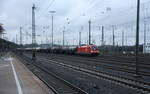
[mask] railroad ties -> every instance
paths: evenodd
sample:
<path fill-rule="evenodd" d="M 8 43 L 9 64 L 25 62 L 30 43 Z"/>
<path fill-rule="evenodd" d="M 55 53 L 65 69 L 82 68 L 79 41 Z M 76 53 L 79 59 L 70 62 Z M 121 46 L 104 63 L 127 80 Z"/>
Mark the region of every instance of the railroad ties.
<path fill-rule="evenodd" d="M 38 60 L 35 62 L 31 62 L 30 57 L 31 57 L 29 52 L 21 59 L 24 60 L 30 65 L 34 66 L 41 70 L 38 71 L 45 71 L 49 75 L 53 76 L 52 77 L 48 77 L 51 79 L 54 77 L 56 79 L 58 79 L 68 84 L 66 84 L 64 85 L 66 85 L 67 88 L 69 86 L 71 89 L 72 90 L 68 89 L 67 90 L 63 88 L 62 89 L 67 91 L 74 92 L 74 91 L 77 93 L 82 92 L 82 94 L 88 93 L 92 92 L 87 89 L 82 87 L 80 84 L 80 82 L 77 84 L 74 83 L 65 79 L 67 79 L 65 76 L 64 78 L 60 75 L 56 73 L 50 73 L 50 72 L 46 66 L 56 66 L 66 69 L 70 71 L 75 71 L 79 73 L 83 74 L 89 77 L 91 77 L 95 79 L 104 80 L 118 86 L 126 88 L 130 88 L 130 89 L 138 92 L 137 94 L 141 92 L 141 94 L 146 94 L 150 93 L 150 83 L 148 79 L 150 75 L 145 72 L 142 72 L 144 77 L 140 78 L 137 78 L 133 77 L 134 73 L 135 73 L 131 66 L 129 68 L 128 66 L 129 62 L 125 63 L 125 61 L 118 60 L 114 58 L 108 58 L 110 59 L 106 61 L 104 57 L 91 57 L 93 58 L 76 56 L 61 55 L 57 55 L 53 54 L 53 59 L 51 59 L 49 54 L 44 54 L 38 53 Z M 100 87 L 94 84 L 93 83 L 93 87 L 97 89 Z M 83 81 L 83 78 L 79 75 L 78 79 L 82 79 Z M 55 89 L 58 91 L 62 93 L 60 89 Z M 55 83 L 56 86 L 60 84 L 61 83 Z M 133 62 L 130 64 L 134 66 Z M 57 88 L 55 86 L 51 86 L 54 88 L 54 87 Z M 59 87 L 63 87 L 65 86 L 61 86 Z M 45 74 L 44 72 L 42 75 Z M 118 63 L 120 62 L 121 64 Z M 144 68 L 144 63 L 143 66 Z M 60 81 L 55 81 L 58 82 Z M 91 93 L 94 94 L 96 93 Z"/>

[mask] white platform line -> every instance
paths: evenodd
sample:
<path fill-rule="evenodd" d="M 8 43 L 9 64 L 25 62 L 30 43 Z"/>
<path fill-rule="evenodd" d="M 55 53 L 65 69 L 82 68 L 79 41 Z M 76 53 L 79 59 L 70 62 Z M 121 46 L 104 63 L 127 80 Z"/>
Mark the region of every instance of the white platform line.
<path fill-rule="evenodd" d="M 10 65 L 3 65 L 1 66 L 0 67 L 1 68 L 6 67 Z"/>
<path fill-rule="evenodd" d="M 18 91 L 18 94 L 23 94 L 20 84 L 20 83 L 17 76 L 14 66 L 12 62 L 12 58 L 10 56 L 10 61 L 12 68 L 15 79 Z"/>

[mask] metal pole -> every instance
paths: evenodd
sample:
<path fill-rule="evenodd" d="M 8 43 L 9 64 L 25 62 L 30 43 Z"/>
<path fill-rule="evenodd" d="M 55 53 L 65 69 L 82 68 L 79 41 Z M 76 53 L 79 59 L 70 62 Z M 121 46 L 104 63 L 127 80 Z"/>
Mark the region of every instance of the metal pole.
<path fill-rule="evenodd" d="M 113 30 L 113 48 L 115 45 L 115 39 L 114 30 L 114 26 L 112 26 Z"/>
<path fill-rule="evenodd" d="M 102 39 L 101 46 L 105 45 L 104 44 L 104 26 L 102 26 Z"/>
<path fill-rule="evenodd" d="M 145 54 L 146 53 L 145 49 L 146 45 L 146 21 L 144 21 L 144 44 L 143 53 Z"/>
<path fill-rule="evenodd" d="M 52 48 L 53 46 L 53 13 L 52 15 Z"/>
<path fill-rule="evenodd" d="M 140 0 L 137 0 L 137 16 L 136 29 L 136 74 L 138 77 L 139 73 L 139 69 L 138 60 L 139 56 L 138 58 L 139 52 L 139 26 L 140 12 Z"/>
<path fill-rule="evenodd" d="M 48 43 L 47 33 L 45 39 L 45 44 L 49 44 Z"/>
<path fill-rule="evenodd" d="M 22 27 L 20 27 L 20 46 L 22 46 Z"/>
<path fill-rule="evenodd" d="M 29 43 L 27 42 L 28 40 L 28 32 L 26 32 L 26 43 Z"/>
<path fill-rule="evenodd" d="M 81 44 L 81 31 L 79 31 L 79 47 Z"/>
<path fill-rule="evenodd" d="M 89 20 L 89 46 L 91 43 L 91 20 Z"/>
<path fill-rule="evenodd" d="M 65 30 L 63 30 L 63 47 L 65 45 L 64 36 Z"/>
<path fill-rule="evenodd" d="M 20 53 L 22 56 L 23 52 L 22 54 L 23 49 L 22 40 L 22 27 L 20 27 L 20 48 L 22 48 L 22 51 Z"/>
<path fill-rule="evenodd" d="M 50 11 L 50 12 L 52 15 L 52 45 L 51 49 L 52 47 L 51 54 L 53 54 L 53 48 L 54 43 L 53 38 L 53 17 L 54 19 L 53 14 L 56 12 L 54 11 Z M 53 55 L 51 56 L 53 59 Z"/>
<path fill-rule="evenodd" d="M 18 40 L 17 35 L 16 33 L 16 44 L 18 44 Z"/>
<path fill-rule="evenodd" d="M 122 51 L 124 51 L 124 31 L 122 31 Z"/>
<path fill-rule="evenodd" d="M 113 47 L 112 51 L 113 49 L 113 55 L 115 51 L 115 39 L 114 30 L 114 26 L 112 26 L 113 32 L 113 45 L 112 49 Z"/>
<path fill-rule="evenodd" d="M 33 48 L 32 53 L 32 59 L 35 60 L 36 58 L 36 52 L 35 54 L 36 50 L 36 46 L 35 48 L 36 44 L 36 40 L 35 27 L 35 5 L 33 3 L 32 12 L 32 50 Z"/>
<path fill-rule="evenodd" d="M 124 31 L 122 31 L 122 46 L 124 46 Z"/>

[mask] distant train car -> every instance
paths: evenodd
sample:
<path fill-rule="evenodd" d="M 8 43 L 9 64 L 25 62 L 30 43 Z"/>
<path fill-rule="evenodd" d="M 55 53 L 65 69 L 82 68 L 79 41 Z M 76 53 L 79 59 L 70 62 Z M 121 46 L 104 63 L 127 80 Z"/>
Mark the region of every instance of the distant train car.
<path fill-rule="evenodd" d="M 75 54 L 77 46 L 60 46 L 58 47 L 53 47 L 52 51 L 53 49 L 53 53 L 66 54 Z"/>
<path fill-rule="evenodd" d="M 99 55 L 100 51 L 98 49 L 96 45 L 84 45 L 86 46 L 81 46 L 77 47 L 77 51 L 76 49 L 77 52 L 75 53 L 82 55 L 86 55 L 95 56 Z"/>

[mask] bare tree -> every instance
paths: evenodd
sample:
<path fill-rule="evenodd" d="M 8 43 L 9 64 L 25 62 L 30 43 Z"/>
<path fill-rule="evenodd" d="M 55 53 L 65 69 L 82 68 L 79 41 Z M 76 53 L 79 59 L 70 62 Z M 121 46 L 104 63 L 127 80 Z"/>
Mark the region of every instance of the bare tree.
<path fill-rule="evenodd" d="M 4 31 L 5 31 L 3 27 L 3 24 L 0 23 L 0 35 L 1 37 Z"/>
<path fill-rule="evenodd" d="M 0 33 L 3 33 L 4 31 L 4 29 L 2 25 L 4 24 L 0 24 Z"/>

